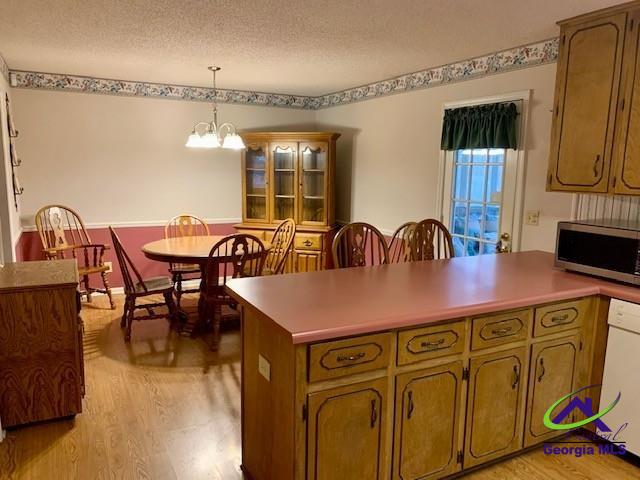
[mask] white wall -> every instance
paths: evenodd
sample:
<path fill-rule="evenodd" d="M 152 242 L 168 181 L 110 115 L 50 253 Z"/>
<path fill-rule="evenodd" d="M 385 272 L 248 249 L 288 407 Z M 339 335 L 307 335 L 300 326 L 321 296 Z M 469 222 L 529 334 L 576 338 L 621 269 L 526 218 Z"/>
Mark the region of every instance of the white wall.
<path fill-rule="evenodd" d="M 240 153 L 226 150 L 202 151 L 188 149 L 183 146 L 195 122 L 207 120 L 211 117 L 211 104 L 195 102 L 36 90 L 12 89 L 16 123 L 20 128 L 19 148 L 24 161 L 21 171 L 22 184 L 25 189 L 22 206 L 23 224 L 33 225 L 33 214 L 42 206 L 49 203 L 62 203 L 76 208 L 86 223 L 161 222 L 182 211 L 196 214 L 204 218 L 237 220 L 241 215 Z M 224 104 L 219 106 L 219 120 L 233 122 L 241 129 L 277 130 L 314 128 L 314 111 Z"/>
<path fill-rule="evenodd" d="M 19 217 L 19 211 L 16 210 L 14 202 L 9 149 L 9 139 L 8 134 L 5 95 L 8 91 L 11 102 L 13 91 L 9 91 L 9 86 L 5 78 L 0 74 L 0 263 L 7 262 L 15 260 L 15 247 L 21 233 Z M 12 108 L 15 118 L 15 107 Z"/>
<path fill-rule="evenodd" d="M 341 106 L 318 111 L 316 117 L 318 128 L 340 131 L 343 135 L 338 142 L 338 200 L 337 219 L 367 221 L 386 231 L 392 231 L 404 221 L 438 216 L 436 205 L 439 155 L 443 104 L 531 89 L 532 93 L 527 139 L 527 162 L 524 210 L 540 210 L 540 226 L 523 226 L 521 250 L 540 249 L 553 252 L 557 220 L 570 218 L 572 197 L 568 194 L 544 192 L 549 144 L 556 65 L 550 64 L 458 83 Z"/>

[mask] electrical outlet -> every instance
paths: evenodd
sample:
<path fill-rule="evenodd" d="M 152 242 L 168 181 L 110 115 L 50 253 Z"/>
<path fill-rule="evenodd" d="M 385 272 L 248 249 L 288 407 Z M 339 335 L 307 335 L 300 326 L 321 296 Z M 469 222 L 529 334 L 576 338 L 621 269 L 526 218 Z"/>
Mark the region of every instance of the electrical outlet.
<path fill-rule="evenodd" d="M 111 261 L 107 261 L 103 263 L 108 267 L 107 273 L 108 272 L 109 273 L 113 271 L 113 265 Z"/>
<path fill-rule="evenodd" d="M 526 217 L 525 221 L 526 225 L 534 226 L 538 226 L 539 225 L 539 221 L 540 211 L 527 211 L 526 213 Z"/>

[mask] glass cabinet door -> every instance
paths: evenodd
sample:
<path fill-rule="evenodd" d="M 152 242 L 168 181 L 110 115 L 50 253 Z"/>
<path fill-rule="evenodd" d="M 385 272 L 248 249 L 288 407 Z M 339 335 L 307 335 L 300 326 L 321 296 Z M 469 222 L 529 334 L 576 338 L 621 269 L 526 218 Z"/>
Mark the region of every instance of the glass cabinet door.
<path fill-rule="evenodd" d="M 245 184 L 245 218 L 249 221 L 253 221 L 268 222 L 268 181 L 267 158 L 267 150 L 266 145 L 260 144 L 249 144 L 244 154 Z"/>
<path fill-rule="evenodd" d="M 300 223 L 307 224 L 325 224 L 327 219 L 327 207 L 326 203 L 327 189 L 327 168 L 329 163 L 328 152 L 328 144 L 324 142 L 316 142 L 312 143 L 300 143 L 300 163 L 301 167 L 300 180 L 301 198 L 300 207 Z"/>
<path fill-rule="evenodd" d="M 275 143 L 270 145 L 273 185 L 273 199 L 271 217 L 271 221 L 280 221 L 289 218 L 296 218 L 295 212 L 296 208 L 296 189 L 297 143 Z"/>

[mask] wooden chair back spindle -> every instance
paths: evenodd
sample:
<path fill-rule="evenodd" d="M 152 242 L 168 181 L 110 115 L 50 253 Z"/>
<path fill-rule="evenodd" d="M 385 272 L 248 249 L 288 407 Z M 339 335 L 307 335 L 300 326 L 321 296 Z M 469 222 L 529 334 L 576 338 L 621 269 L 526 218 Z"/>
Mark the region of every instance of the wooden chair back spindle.
<path fill-rule="evenodd" d="M 171 219 L 165 226 L 165 238 L 172 238 L 196 236 L 209 236 L 209 230 L 208 226 L 204 221 L 198 217 L 190 214 L 181 214 Z"/>
<path fill-rule="evenodd" d="M 402 263 L 411 261 L 411 246 L 413 241 L 413 237 L 415 232 L 416 222 L 406 222 L 396 229 L 389 244 L 389 263 Z"/>
<path fill-rule="evenodd" d="M 374 265 L 387 264 L 389 257 L 389 253 L 386 241 L 381 232 L 375 226 L 362 222 L 355 222 L 343 226 L 337 233 L 333 241 L 332 250 L 334 265 L 337 268 L 357 267 Z"/>
<path fill-rule="evenodd" d="M 294 219 L 288 218 L 280 223 L 275 232 L 271 242 L 271 247 L 267 254 L 265 265 L 265 269 L 271 274 L 281 274 L 285 269 L 287 258 L 293 247 L 293 242 L 296 231 L 296 225 Z"/>
<path fill-rule="evenodd" d="M 133 294 L 136 290 L 136 283 L 142 287 L 145 292 L 147 289 L 145 283 L 141 275 L 131 260 L 123 246 L 117 234 L 113 228 L 109 225 L 109 229 L 113 244 L 113 246 L 120 268 L 124 283 L 124 288 L 125 294 Z"/>
<path fill-rule="evenodd" d="M 439 221 L 434 219 L 425 219 L 417 224 L 415 228 L 411 250 L 412 260 L 420 261 L 423 260 L 446 259 L 454 257 L 453 243 L 451 235 L 446 226 Z"/>

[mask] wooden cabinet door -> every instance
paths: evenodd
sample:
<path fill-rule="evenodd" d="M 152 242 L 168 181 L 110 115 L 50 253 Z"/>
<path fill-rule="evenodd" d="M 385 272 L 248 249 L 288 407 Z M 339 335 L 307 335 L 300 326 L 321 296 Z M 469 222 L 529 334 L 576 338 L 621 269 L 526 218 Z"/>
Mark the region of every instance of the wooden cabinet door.
<path fill-rule="evenodd" d="M 627 13 L 621 13 L 562 28 L 558 66 L 549 169 L 548 189 L 558 191 L 607 192 L 609 183 L 621 66 Z"/>
<path fill-rule="evenodd" d="M 268 223 L 270 219 L 270 200 L 269 177 L 268 144 L 257 142 L 255 143 L 249 143 L 242 156 L 242 182 L 243 204 L 243 221 L 250 223 Z"/>
<path fill-rule="evenodd" d="M 386 400 L 387 378 L 383 378 L 371 381 L 310 394 L 308 400 L 307 479 L 312 480 L 333 480 L 340 479 L 381 480 L 387 476 L 384 467 Z"/>
<path fill-rule="evenodd" d="M 439 478 L 450 475 L 460 470 L 461 465 L 458 461 L 458 442 L 461 413 L 462 362 L 459 361 L 435 368 L 404 374 L 397 377 L 396 390 L 394 441 L 393 479 L 405 480 Z"/>
<path fill-rule="evenodd" d="M 323 269 L 322 255 L 322 251 L 295 251 L 296 263 L 296 272 L 309 272 L 318 271 Z"/>
<path fill-rule="evenodd" d="M 625 42 L 625 51 L 622 70 L 621 93 L 621 99 L 618 105 L 618 121 L 614 151 L 615 163 L 615 172 L 612 184 L 614 193 L 623 194 L 640 194 L 640 55 L 640 10 L 635 10 L 630 13 L 629 27 Z"/>
<path fill-rule="evenodd" d="M 288 218 L 297 219 L 297 206 L 298 182 L 297 178 L 298 152 L 298 144 L 295 142 L 271 142 L 269 146 L 271 194 L 270 203 L 271 207 L 270 212 L 270 221 L 277 223 Z"/>
<path fill-rule="evenodd" d="M 468 468 L 508 454 L 520 448 L 522 444 L 522 397 L 526 374 L 526 346 L 515 349 L 490 354 L 471 359 L 470 367 L 464 467 Z"/>
<path fill-rule="evenodd" d="M 525 447 L 544 441 L 563 433 L 546 428 L 543 423 L 543 417 L 548 408 L 561 397 L 573 391 L 575 386 L 576 370 L 578 362 L 580 340 L 578 334 L 569 337 L 537 343 L 533 345 L 530 369 L 528 398 L 527 399 L 527 416 L 525 430 Z M 557 413 L 567 404 L 563 404 L 556 408 Z"/>
<path fill-rule="evenodd" d="M 307 142 L 300 143 L 299 170 L 299 180 L 300 194 L 298 223 L 305 225 L 326 225 L 328 218 L 329 178 L 331 173 L 330 168 L 330 159 L 329 144 L 325 142 Z"/>

